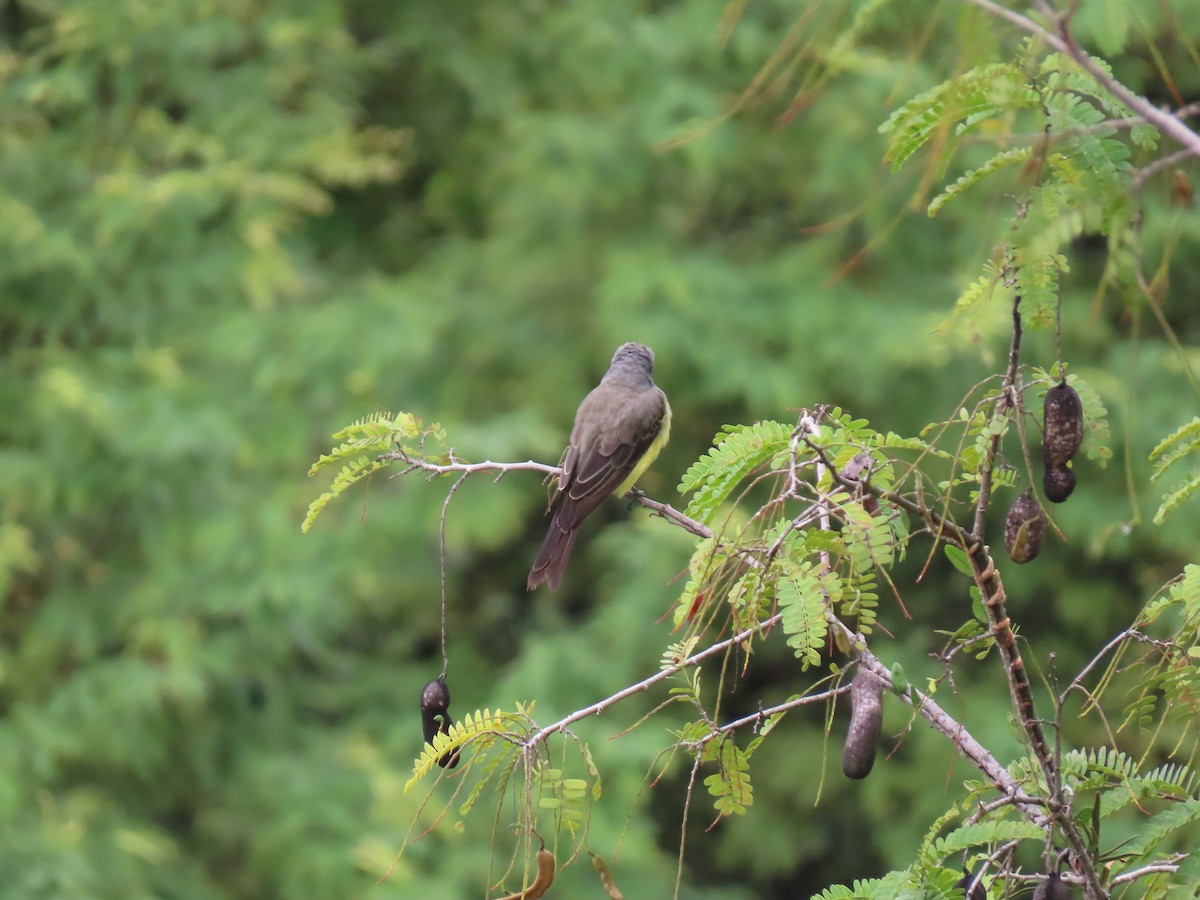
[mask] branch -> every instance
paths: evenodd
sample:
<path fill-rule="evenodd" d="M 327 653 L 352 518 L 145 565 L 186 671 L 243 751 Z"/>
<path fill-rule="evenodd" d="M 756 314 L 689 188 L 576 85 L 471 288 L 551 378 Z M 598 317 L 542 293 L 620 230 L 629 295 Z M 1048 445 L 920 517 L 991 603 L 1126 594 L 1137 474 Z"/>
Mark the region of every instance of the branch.
<path fill-rule="evenodd" d="M 1189 854 L 1181 853 L 1171 857 L 1172 862 L 1152 864 L 1115 876 L 1112 880 L 1112 885 L 1131 882 L 1139 878 L 1158 873 L 1174 873 L 1178 871 L 1179 863 L 1188 858 Z"/>
<path fill-rule="evenodd" d="M 804 696 L 764 709 L 730 722 L 717 728 L 694 742 L 689 742 L 688 746 L 697 749 L 716 738 L 742 727 L 760 724 L 770 717 L 807 705 L 828 700 L 850 691 L 850 683 L 815 694 Z"/>
<path fill-rule="evenodd" d="M 416 470 L 428 473 L 430 477 L 457 474 L 464 477 L 482 473 L 495 473 L 496 481 L 508 474 L 519 471 L 531 471 L 540 473 L 547 477 L 558 477 L 562 472 L 561 467 L 529 460 L 524 462 L 498 462 L 489 460 L 477 463 L 467 463 L 458 461 L 450 450 L 450 462 L 442 464 L 434 463 L 424 458 L 411 455 L 402 449 L 379 455 L 380 460 L 405 462 L 408 468 L 396 474 L 395 478 Z M 632 488 L 626 496 L 663 518 L 702 538 L 708 539 L 714 536 L 712 530 L 702 523 L 685 515 L 668 504 L 651 499 L 640 489 Z"/>
<path fill-rule="evenodd" d="M 1160 158 L 1150 163 L 1137 171 L 1132 180 L 1132 187 L 1134 191 L 1140 190 L 1148 180 L 1162 170 L 1179 164 L 1194 156 L 1189 150 L 1184 149 Z"/>
<path fill-rule="evenodd" d="M 593 715 L 597 715 L 624 699 L 641 692 L 666 679 L 711 657 L 743 643 L 761 632 L 769 630 L 782 622 L 782 614 L 777 614 L 730 638 L 712 645 L 672 666 L 660 670 L 654 674 L 606 698 L 574 712 L 556 722 L 541 729 L 525 741 L 522 746 L 526 750 L 531 750 L 555 733 L 564 730 L 573 723 Z"/>
<path fill-rule="evenodd" d="M 661 517 L 678 525 L 694 535 L 703 539 L 710 539 L 714 537 L 714 532 L 704 524 L 685 515 L 668 504 L 649 498 L 644 492 L 637 488 L 632 488 L 625 496 Z"/>
<path fill-rule="evenodd" d="M 1061 707 L 1065 703 L 1069 693 L 1079 687 L 1088 675 L 1110 651 L 1128 639 L 1138 637 L 1141 633 L 1132 627 L 1119 633 L 1094 655 L 1092 659 L 1086 664 L 1058 696 L 1058 706 Z"/>
<path fill-rule="evenodd" d="M 866 646 L 861 636 L 855 634 L 831 612 L 826 617 L 834 627 L 841 629 L 848 639 L 855 643 L 860 665 L 869 669 L 902 701 L 914 708 L 937 731 L 943 734 L 962 752 L 964 757 L 981 772 L 1004 797 L 1023 808 L 1029 819 L 1040 827 L 1046 827 L 1050 822 L 1042 810 L 1046 802 L 1027 793 L 991 753 L 968 732 L 965 726 L 948 713 L 930 696 L 910 685 L 906 693 L 897 691 L 890 671 Z"/>
<path fill-rule="evenodd" d="M 988 549 L 979 538 L 929 508 L 889 491 L 884 491 L 867 482 L 860 487 L 880 498 L 910 509 L 929 524 L 935 535 L 957 545 L 966 552 L 975 583 L 981 594 L 993 637 L 1001 655 L 1014 708 L 1036 759 L 1045 776 L 1052 801 L 1049 805 L 1053 819 L 1070 845 L 1073 859 L 1083 872 L 1085 894 L 1090 898 L 1101 898 L 1107 896 L 1098 878 L 1084 838 L 1070 815 L 1069 805 L 1063 801 L 1057 778 L 1058 771 L 1047 744 L 1041 722 L 1036 713 L 1028 674 L 1016 646 L 1016 640 L 1005 607 L 1006 593 Z M 806 437 L 806 442 L 828 468 L 833 478 L 848 488 L 859 486 L 858 482 L 850 483 L 832 464 L 824 450 Z M 983 770 L 981 762 L 968 754 L 968 758 Z M 877 674 L 884 675 L 873 667 Z"/>
<path fill-rule="evenodd" d="M 561 472 L 561 468 L 530 460 L 517 463 L 510 463 L 487 461 L 471 464 L 457 461 L 452 449 L 449 454 L 450 462 L 445 464 L 436 464 L 421 457 L 415 457 L 401 449 L 379 455 L 378 460 L 401 461 L 408 465 L 408 469 L 395 475 L 397 477 L 411 471 L 425 471 L 431 476 L 454 474 L 470 475 L 485 472 L 496 472 L 496 480 L 513 471 L 532 471 L 539 472 L 546 476 L 558 476 Z"/>
<path fill-rule="evenodd" d="M 997 417 L 1007 417 L 1010 409 L 1019 417 L 1020 411 L 1020 400 L 1017 392 L 1016 383 L 1022 334 L 1022 324 L 1020 312 L 1021 295 L 1018 289 L 1014 294 L 1011 314 L 1013 325 L 1008 364 L 993 414 Z M 989 506 L 995 460 L 999 450 L 1002 433 L 997 429 L 992 435 L 987 454 L 980 471 L 979 488 L 972 532 L 978 541 L 982 539 L 986 513 Z M 1018 214 L 1018 221 L 1024 218 L 1026 209 L 1024 204 Z M 1010 266 L 1005 265 L 1006 276 L 1010 274 Z"/>
<path fill-rule="evenodd" d="M 1020 13 L 1002 6 L 992 0 L 960 0 L 999 18 L 1006 20 L 1026 32 L 1036 36 L 1055 49 L 1071 58 L 1103 88 L 1144 119 L 1185 148 L 1190 156 L 1200 157 L 1200 136 L 1174 115 L 1157 107 L 1148 100 L 1135 93 L 1107 73 L 1076 43 L 1067 26 L 1068 17 L 1056 14 L 1057 32 Z"/>

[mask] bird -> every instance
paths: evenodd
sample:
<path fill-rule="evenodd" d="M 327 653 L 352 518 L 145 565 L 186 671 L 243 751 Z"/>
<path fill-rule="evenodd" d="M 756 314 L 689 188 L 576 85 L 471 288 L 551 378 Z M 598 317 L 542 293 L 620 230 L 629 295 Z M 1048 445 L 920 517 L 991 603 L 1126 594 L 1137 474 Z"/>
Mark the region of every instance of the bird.
<path fill-rule="evenodd" d="M 531 592 L 544 582 L 552 592 L 559 587 L 582 521 L 610 494 L 625 495 L 655 459 L 669 438 L 671 411 L 666 395 L 653 381 L 654 352 L 646 345 L 629 341 L 616 349 L 610 367 L 600 382 L 583 400 L 577 411 L 567 447 L 563 455 L 560 476 L 549 507 L 553 514 L 548 531 L 529 573 L 526 586 Z"/>

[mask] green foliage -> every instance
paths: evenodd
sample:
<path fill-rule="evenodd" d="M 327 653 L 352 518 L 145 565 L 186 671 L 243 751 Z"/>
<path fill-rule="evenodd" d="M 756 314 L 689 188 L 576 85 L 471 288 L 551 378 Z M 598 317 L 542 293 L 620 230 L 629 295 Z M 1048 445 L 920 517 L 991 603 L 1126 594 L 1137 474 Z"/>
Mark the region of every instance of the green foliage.
<path fill-rule="evenodd" d="M 989 176 L 1006 166 L 1027 163 L 1032 157 L 1032 147 L 1020 147 L 998 152 L 982 165 L 968 171 L 948 186 L 930 202 L 927 211 L 931 217 L 937 214 L 945 205 Z M 994 277 L 994 269 L 990 272 L 985 271 L 981 278 L 986 281 Z M 960 297 L 960 305 L 969 305 L 974 300 L 970 300 L 965 304 Z"/>
<path fill-rule="evenodd" d="M 518 744 L 525 737 L 520 732 L 510 733 L 521 721 L 511 714 L 490 711 L 485 709 L 470 713 L 451 725 L 449 731 L 435 734 L 433 742 L 425 744 L 420 755 L 414 763 L 412 774 L 404 786 L 404 794 L 408 792 L 432 772 L 438 771 L 437 761 L 447 754 L 463 748 L 472 742 L 475 755 L 484 755 L 493 747 L 508 744 Z M 503 736 L 506 740 L 498 741 L 496 736 Z"/>
<path fill-rule="evenodd" d="M 729 497 L 733 490 L 760 468 L 776 460 L 787 448 L 794 428 L 777 422 L 763 421 L 747 426 L 729 426 L 715 436 L 712 449 L 688 469 L 679 485 L 680 493 L 694 493 L 684 513 L 707 524 L 711 524 L 719 508 Z"/>
<path fill-rule="evenodd" d="M 350 487 L 368 477 L 387 463 L 379 457 L 384 453 L 395 452 L 424 459 L 424 449 L 427 438 L 433 437 L 439 444 L 444 443 L 444 434 L 438 426 L 432 426 L 422 434 L 419 422 L 410 414 L 402 413 L 394 415 L 379 413 L 356 422 L 333 435 L 333 440 L 344 441 L 329 453 L 321 456 L 309 469 L 310 476 L 335 462 L 350 460 L 339 470 L 332 483 L 330 489 L 311 503 L 300 529 L 306 533 L 325 506 Z M 408 443 L 420 435 L 419 447 L 414 448 Z"/>
<path fill-rule="evenodd" d="M 1007 63 L 989 63 L 971 69 L 919 94 L 891 114 L 879 130 L 888 136 L 887 160 L 895 171 L 900 169 L 908 159 L 936 136 L 945 140 L 952 129 L 956 138 L 985 119 L 1012 114 L 1020 110 L 1037 108 L 1041 100 L 1038 92 L 1029 86 L 1024 72 L 1017 66 Z"/>
<path fill-rule="evenodd" d="M 1005 424 L 979 383 L 1002 367 L 1014 287 L 1033 325 L 1061 317 L 1063 350 L 1112 416 L 1112 436 L 1087 435 L 1127 464 L 1089 475 L 1056 518 L 1067 538 L 1008 584 L 1026 658 L 1068 678 L 1129 621 L 1135 598 L 1193 559 L 1194 510 L 1175 505 L 1169 530 L 1145 525 L 1146 454 L 1195 402 L 1185 382 L 1195 330 L 1194 219 L 1181 204 L 1190 165 L 1130 184 L 1178 145 L 1149 125 L 1109 127 L 1129 113 L 1081 70 L 973 9 L 949 4 L 920 17 L 884 0 L 852 4 L 447 4 L 12 0 L 0 9 L 0 456 L 0 650 L 1 900 L 166 897 L 206 900 L 480 896 L 497 882 L 484 849 L 526 860 L 531 827 L 609 857 L 626 896 L 671 896 L 687 748 L 724 722 L 817 689 L 816 663 L 838 665 L 824 616 L 846 616 L 915 687 L 931 685 L 1004 762 L 1016 754 L 993 656 L 930 656 L 942 624 L 972 649 L 971 588 L 927 545 L 926 522 L 835 482 L 807 445 L 791 456 L 796 409 L 843 405 L 812 439 L 835 469 L 868 452 L 871 485 L 965 509 L 987 438 Z M 419 741 L 418 690 L 440 668 L 437 531 L 449 481 L 396 485 L 396 449 L 445 462 L 451 451 L 418 421 L 440 421 L 469 458 L 556 460 L 578 402 L 625 339 L 650 342 L 677 417 L 673 440 L 641 485 L 662 501 L 723 421 L 737 423 L 703 460 L 689 500 L 719 535 L 696 545 L 660 520 L 609 501 L 582 536 L 561 594 L 528 597 L 522 579 L 543 529 L 544 492 L 527 472 L 469 480 L 448 505 L 446 611 L 456 709 L 506 710 L 533 690 L 550 719 L 647 677 L 666 648 L 675 662 L 780 609 L 788 623 L 742 649 L 632 695 L 531 756 L 513 745 L 534 727 L 527 709 L 493 733 L 472 712 L 439 744 L 464 750 L 459 769 L 433 772 Z M 909 869 L 922 837 L 948 804 L 996 799 L 986 786 L 959 787 L 965 768 L 920 722 L 886 724 L 897 741 L 863 788 L 813 774 L 832 740 L 817 710 L 803 706 L 711 747 L 730 812 L 744 795 L 735 742 L 754 763 L 753 809 L 709 832 L 690 827 L 681 894 L 704 900 L 825 891 L 828 896 L 950 897 L 958 863 Z M 1145 608 L 1137 624 L 1164 644 L 1129 643 L 1089 688 L 1132 713 L 1117 739 L 1147 757 L 1146 769 L 1078 763 L 1084 796 L 1101 798 L 1104 847 L 1119 847 L 1153 819 L 1144 861 L 1195 846 L 1196 821 L 1162 814 L 1196 798 L 1191 776 L 1175 767 L 1194 741 L 1194 573 Z M 1075 14 L 1081 44 L 1113 53 L 1138 34 L 1138 49 L 1110 69 L 1156 104 L 1192 94 L 1197 21 L 1162 4 L 1085 0 Z M 324 523 L 301 537 L 295 527 L 319 489 L 302 476 L 336 427 L 354 421 L 322 466 L 332 485 L 308 511 Z M 1107 729 L 1092 710 L 1061 720 L 1064 746 L 1105 745 Z M 563 896 L 596 893 L 595 875 L 556 847 Z M 1200 867 L 1195 853 L 1146 891 L 1195 893 Z M 782 585 L 798 570 L 840 587 L 838 603 Z M 1054 359 L 1048 335 L 1030 332 L 1022 365 Z M 886 136 L 873 130 L 885 113 L 922 91 Z M 829 533 L 804 517 L 828 500 Z M 418 753 L 422 789 L 402 792 Z M 938 215 L 909 217 L 909 196 Z M 953 423 L 914 438 L 930 419 Z"/>
<path fill-rule="evenodd" d="M 1200 445 L 1200 418 L 1195 418 L 1162 439 L 1149 454 L 1154 465 L 1150 480 L 1157 482 L 1174 463 L 1192 456 Z M 1165 494 L 1155 514 L 1154 522 L 1160 524 L 1200 488 L 1200 467 Z"/>
<path fill-rule="evenodd" d="M 748 772 L 749 762 L 744 752 L 738 747 L 731 737 L 714 742 L 717 746 L 715 753 L 718 771 L 706 777 L 704 783 L 714 801 L 714 806 L 719 816 L 744 815 L 753 802 L 753 791 Z"/>
<path fill-rule="evenodd" d="M 879 130 L 888 136 L 888 158 L 897 170 L 922 147 L 932 146 L 944 166 L 960 153 L 963 136 L 996 119 L 1004 124 L 990 133 L 1007 136 L 1020 121 L 1042 136 L 1025 146 L 1002 146 L 983 163 L 969 169 L 927 204 L 930 217 L 937 214 L 946 204 L 1020 164 L 1018 179 L 1019 201 L 1006 248 L 1026 327 L 1047 329 L 1056 325 L 1061 277 L 1069 271 L 1069 260 L 1063 250 L 1081 235 L 1095 231 L 1112 236 L 1116 247 L 1131 228 L 1131 212 L 1126 191 L 1131 169 L 1129 144 L 1113 137 L 1119 130 L 1107 120 L 1124 120 L 1130 113 L 1070 57 L 1053 52 L 1034 64 L 1027 44 L 1014 62 L 981 64 L 920 94 L 892 114 Z M 984 295 L 991 296 L 1004 273 L 989 259 L 977 280 L 958 298 L 957 311 L 968 309 Z M 1140 147 L 1153 148 L 1158 137 L 1152 128 L 1141 128 L 1129 138 Z M 1093 60 L 1104 72 L 1112 73 L 1103 61 Z"/>
<path fill-rule="evenodd" d="M 821 652 L 826 642 L 827 626 L 824 616 L 825 609 L 838 603 L 841 598 L 841 584 L 835 573 L 822 574 L 810 564 L 788 566 L 778 579 L 778 602 L 782 617 L 782 628 L 789 637 L 787 643 L 794 651 L 805 669 L 821 664 Z"/>

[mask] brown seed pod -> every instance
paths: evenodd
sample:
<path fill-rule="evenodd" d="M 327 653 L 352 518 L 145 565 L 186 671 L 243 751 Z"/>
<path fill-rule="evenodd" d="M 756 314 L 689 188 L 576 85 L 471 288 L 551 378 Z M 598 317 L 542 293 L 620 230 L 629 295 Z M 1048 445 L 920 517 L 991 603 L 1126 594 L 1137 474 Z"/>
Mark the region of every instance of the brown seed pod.
<path fill-rule="evenodd" d="M 1069 886 L 1062 881 L 1059 873 L 1053 873 L 1035 889 L 1033 900 L 1069 900 L 1071 893 Z"/>
<path fill-rule="evenodd" d="M 617 886 L 603 858 L 595 853 L 589 850 L 593 867 L 599 875 L 602 888 L 611 900 L 624 900 L 624 896 Z"/>
<path fill-rule="evenodd" d="M 432 744 L 437 733 L 448 733 L 451 722 L 449 714 L 450 692 L 442 676 L 425 685 L 421 698 L 421 710 L 425 744 Z M 440 755 L 437 761 L 439 766 L 453 768 L 458 765 L 460 753 L 456 750 Z"/>
<path fill-rule="evenodd" d="M 1076 485 L 1076 476 L 1070 467 L 1065 465 L 1053 468 L 1047 468 L 1044 473 L 1043 482 L 1043 491 L 1048 500 L 1055 503 L 1062 503 L 1071 495 Z"/>
<path fill-rule="evenodd" d="M 1026 563 L 1037 557 L 1042 546 L 1045 529 L 1045 519 L 1040 507 L 1031 490 L 1027 489 L 1013 501 L 1006 518 L 1004 534 L 1005 545 L 1011 559 L 1018 564 Z"/>
<path fill-rule="evenodd" d="M 848 778 L 857 779 L 865 778 L 873 768 L 882 727 L 882 709 L 883 681 L 861 664 L 851 685 L 851 717 L 845 742 L 843 757 L 843 771 Z"/>
<path fill-rule="evenodd" d="M 1082 404 L 1077 392 L 1064 381 L 1047 391 L 1044 402 L 1043 457 L 1047 470 L 1062 466 L 1075 456 L 1082 443 L 1084 422 Z"/>
<path fill-rule="evenodd" d="M 553 853 L 543 847 L 537 854 L 537 872 L 534 882 L 523 891 L 508 895 L 499 900 L 537 900 L 542 897 L 552 884 L 554 880 L 556 868 L 556 862 Z"/>

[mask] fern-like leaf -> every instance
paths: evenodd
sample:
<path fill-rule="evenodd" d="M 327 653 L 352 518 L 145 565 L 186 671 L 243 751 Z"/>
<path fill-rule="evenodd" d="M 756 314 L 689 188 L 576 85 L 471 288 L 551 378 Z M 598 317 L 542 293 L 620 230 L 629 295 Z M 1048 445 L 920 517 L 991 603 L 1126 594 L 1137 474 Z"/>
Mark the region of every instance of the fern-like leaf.
<path fill-rule="evenodd" d="M 748 759 L 732 738 L 722 739 L 718 757 L 718 771 L 705 779 L 705 784 L 714 800 L 714 806 L 720 816 L 737 815 L 744 815 L 753 801 L 753 793 L 748 771 Z"/>
<path fill-rule="evenodd" d="M 803 668 L 821 665 L 821 651 L 825 644 L 828 626 L 824 615 L 825 603 L 840 603 L 842 593 L 840 581 L 836 573 L 831 572 L 820 575 L 807 563 L 789 566 L 779 577 L 777 583 L 777 596 L 782 618 L 782 628 L 789 636 L 787 643 L 802 662 Z"/>
<path fill-rule="evenodd" d="M 1145 856 L 1173 833 L 1187 826 L 1200 821 L 1200 800 L 1190 798 L 1168 807 L 1140 824 L 1136 836 L 1123 848 L 1123 852 L 1132 856 Z"/>
<path fill-rule="evenodd" d="M 997 153 L 982 165 L 965 173 L 947 187 L 931 201 L 927 209 L 927 214 L 931 217 L 935 216 L 945 205 L 979 183 L 983 179 L 1006 166 L 1026 163 L 1031 157 L 1033 150 L 1029 147 L 1020 147 Z"/>
<path fill-rule="evenodd" d="M 333 435 L 333 440 L 343 442 L 318 458 L 309 471 L 310 476 L 339 461 L 347 461 L 338 472 L 329 489 L 311 502 L 301 526 L 302 532 L 308 532 L 315 520 L 330 502 L 351 487 L 387 464 L 380 456 L 416 438 L 420 433 L 419 423 L 412 415 L 402 412 L 392 416 L 386 413 L 374 414 L 350 425 Z M 434 424 L 426 433 L 440 436 L 440 428 Z"/>
<path fill-rule="evenodd" d="M 895 172 L 939 131 L 951 125 L 960 125 L 959 134 L 979 121 L 1021 109 L 1040 107 L 1039 94 L 1030 88 L 1024 73 L 1016 66 L 1009 63 L 993 63 L 973 68 L 918 95 L 893 113 L 880 127 L 880 131 L 888 136 L 887 160 Z"/>
<path fill-rule="evenodd" d="M 942 859 L 973 847 L 1012 840 L 1044 840 L 1045 834 L 1040 827 L 1028 822 L 1014 820 L 1012 821 L 988 821 L 963 826 L 936 840 L 933 847 L 935 854 Z"/>
<path fill-rule="evenodd" d="M 965 289 L 958 297 L 955 304 L 955 314 L 961 314 L 973 306 L 981 300 L 991 299 L 998 287 L 1003 291 L 1010 290 L 1003 285 L 1002 272 L 994 261 L 989 260 L 984 263 L 980 276 Z"/>
<path fill-rule="evenodd" d="M 1175 462 L 1193 453 L 1200 444 L 1200 416 L 1193 419 L 1162 439 L 1149 454 L 1150 461 L 1154 464 L 1151 479 L 1156 480 Z"/>
<path fill-rule="evenodd" d="M 680 493 L 695 492 L 686 510 L 687 515 L 710 524 L 717 510 L 739 483 L 759 467 L 769 462 L 778 454 L 787 450 L 793 427 L 778 422 L 762 421 L 751 425 L 726 427 L 717 435 L 714 446 L 688 469 L 679 486 Z"/>
<path fill-rule="evenodd" d="M 1184 459 L 1194 458 L 1200 446 L 1200 417 L 1196 417 L 1165 437 L 1151 452 L 1149 457 L 1153 464 L 1151 480 L 1157 482 L 1172 465 Z M 1194 468 L 1164 496 L 1154 517 L 1154 522 L 1159 525 L 1184 502 L 1200 489 L 1200 468 Z"/>
<path fill-rule="evenodd" d="M 436 767 L 438 759 L 448 752 L 458 750 L 470 741 L 483 735 L 498 735 L 519 727 L 521 719 L 511 714 L 484 709 L 466 715 L 458 722 L 451 725 L 447 733 L 437 732 L 431 744 L 426 744 L 414 764 L 412 774 L 402 790 L 406 794 Z M 481 749 L 486 749 L 489 745 L 486 741 Z"/>
<path fill-rule="evenodd" d="M 1179 484 L 1173 489 L 1164 495 L 1153 520 L 1155 524 L 1160 524 L 1186 501 L 1200 490 L 1200 468 L 1190 472 L 1185 480 Z"/>

